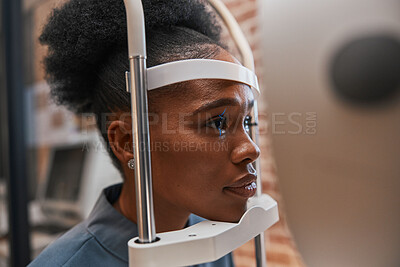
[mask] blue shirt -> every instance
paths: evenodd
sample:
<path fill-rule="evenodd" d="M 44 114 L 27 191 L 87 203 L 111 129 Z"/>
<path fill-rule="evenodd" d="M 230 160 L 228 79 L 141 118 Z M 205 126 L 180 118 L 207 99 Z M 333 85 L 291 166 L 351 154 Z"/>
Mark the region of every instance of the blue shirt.
<path fill-rule="evenodd" d="M 138 236 L 137 225 L 125 217 L 111 206 L 118 198 L 123 184 L 117 184 L 104 189 L 88 218 L 77 225 L 70 230 L 50 245 L 33 261 L 28 266 L 32 267 L 61 266 L 67 267 L 92 266 L 100 267 L 103 266 L 110 266 L 114 267 L 123 266 L 128 266 L 128 249 L 127 242 L 132 238 Z M 194 267 L 233 267 L 234 265 L 231 253 L 214 262 L 197 265 Z M 185 227 L 198 223 L 204 219 L 195 215 L 191 214 Z"/>

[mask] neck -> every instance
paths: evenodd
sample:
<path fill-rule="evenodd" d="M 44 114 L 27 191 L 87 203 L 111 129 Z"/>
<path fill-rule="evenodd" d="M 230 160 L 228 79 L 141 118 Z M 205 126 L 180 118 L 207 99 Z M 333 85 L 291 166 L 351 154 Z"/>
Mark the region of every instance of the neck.
<path fill-rule="evenodd" d="M 179 230 L 184 228 L 187 222 L 190 213 L 185 211 L 179 211 L 176 206 L 172 205 L 161 199 L 157 199 L 157 195 L 153 194 L 154 198 L 154 213 L 156 228 L 156 232 L 158 233 L 170 231 Z M 131 221 L 137 224 L 136 194 L 134 184 L 134 179 L 125 179 L 123 184 L 121 193 L 117 201 L 113 205 L 119 212 Z"/>

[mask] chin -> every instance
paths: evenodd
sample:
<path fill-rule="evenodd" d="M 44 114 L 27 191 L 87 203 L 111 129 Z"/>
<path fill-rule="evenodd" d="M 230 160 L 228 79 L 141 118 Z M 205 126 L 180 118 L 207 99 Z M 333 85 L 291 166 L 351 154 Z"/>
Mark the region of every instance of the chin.
<path fill-rule="evenodd" d="M 234 223 L 238 223 L 241 218 L 246 211 L 246 205 L 238 205 L 234 206 L 230 206 L 230 207 L 219 210 L 215 210 L 213 214 L 209 216 L 203 217 L 209 220 L 227 222 Z"/>

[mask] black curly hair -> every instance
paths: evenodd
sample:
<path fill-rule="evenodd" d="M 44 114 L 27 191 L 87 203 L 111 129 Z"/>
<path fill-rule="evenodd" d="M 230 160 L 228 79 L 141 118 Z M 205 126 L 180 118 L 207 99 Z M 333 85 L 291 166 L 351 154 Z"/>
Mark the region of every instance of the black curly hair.
<path fill-rule="evenodd" d="M 48 45 L 48 54 L 44 60 L 47 81 L 51 89 L 51 95 L 57 104 L 63 105 L 76 113 L 93 113 L 99 118 L 104 114 L 119 111 L 130 111 L 130 96 L 125 90 L 125 71 L 129 70 L 126 16 L 123 0 L 71 0 L 59 8 L 54 9 L 39 38 L 41 44 Z M 147 61 L 148 67 L 176 60 L 194 58 L 211 58 L 219 52 L 221 47 L 227 48 L 220 40 L 221 27 L 218 23 L 214 14 L 207 10 L 205 2 L 200 0 L 142 0 L 145 18 Z M 106 131 L 102 131 L 106 126 L 102 120 L 97 119 L 97 125 L 105 141 L 109 152 L 115 166 L 122 172 L 121 164 L 109 147 L 109 142 Z M 180 84 L 155 90 L 154 94 L 175 90 Z M 151 104 L 151 97 L 149 97 L 149 107 Z"/>

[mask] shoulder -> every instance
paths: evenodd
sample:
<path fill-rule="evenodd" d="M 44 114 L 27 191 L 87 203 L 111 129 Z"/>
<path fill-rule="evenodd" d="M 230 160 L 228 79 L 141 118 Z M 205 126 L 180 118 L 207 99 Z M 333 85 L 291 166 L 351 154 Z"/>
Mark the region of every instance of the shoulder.
<path fill-rule="evenodd" d="M 62 266 L 80 250 L 84 248 L 86 244 L 92 242 L 93 238 L 91 234 L 87 232 L 85 227 L 83 223 L 80 223 L 49 245 L 29 266 Z"/>
<path fill-rule="evenodd" d="M 122 263 L 126 266 L 127 265 L 104 249 L 91 233 L 86 230 L 85 221 L 77 225 L 51 244 L 33 261 L 27 266 L 32 267 L 61 266 L 65 267 L 70 266 L 92 266 L 96 260 L 100 263 L 96 266 L 118 266 L 118 263 Z"/>

